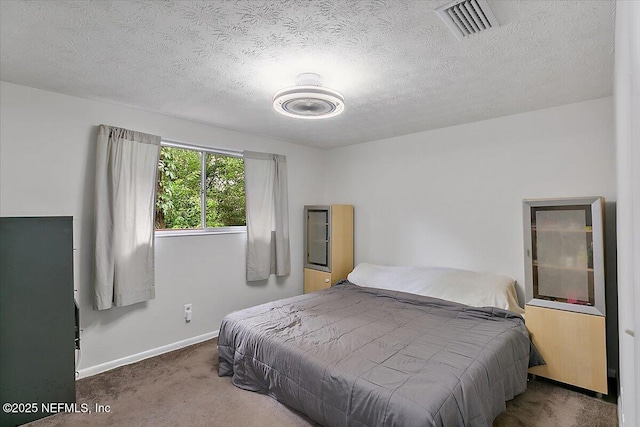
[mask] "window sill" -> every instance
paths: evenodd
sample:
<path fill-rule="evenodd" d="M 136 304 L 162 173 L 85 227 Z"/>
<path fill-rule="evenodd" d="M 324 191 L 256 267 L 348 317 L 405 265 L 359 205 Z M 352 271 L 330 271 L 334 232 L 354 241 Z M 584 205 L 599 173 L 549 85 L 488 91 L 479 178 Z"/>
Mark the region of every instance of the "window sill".
<path fill-rule="evenodd" d="M 233 234 L 246 233 L 246 226 L 239 226 L 237 227 L 222 227 L 213 229 L 209 229 L 175 230 L 156 230 L 154 236 L 157 238 L 173 237 L 194 236 L 212 235 L 229 234 Z"/>

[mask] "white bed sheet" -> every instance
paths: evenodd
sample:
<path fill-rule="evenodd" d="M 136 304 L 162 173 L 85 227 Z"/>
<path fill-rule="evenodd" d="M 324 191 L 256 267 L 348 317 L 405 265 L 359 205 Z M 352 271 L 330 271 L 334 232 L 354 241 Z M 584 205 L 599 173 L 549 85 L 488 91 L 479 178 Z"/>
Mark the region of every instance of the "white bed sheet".
<path fill-rule="evenodd" d="M 348 275 L 348 281 L 360 286 L 399 291 L 443 299 L 476 307 L 490 306 L 508 310 L 523 316 L 524 310 L 519 306 L 516 292 L 514 279 L 504 276 L 450 268 L 432 267 L 385 266 L 361 263 Z"/>

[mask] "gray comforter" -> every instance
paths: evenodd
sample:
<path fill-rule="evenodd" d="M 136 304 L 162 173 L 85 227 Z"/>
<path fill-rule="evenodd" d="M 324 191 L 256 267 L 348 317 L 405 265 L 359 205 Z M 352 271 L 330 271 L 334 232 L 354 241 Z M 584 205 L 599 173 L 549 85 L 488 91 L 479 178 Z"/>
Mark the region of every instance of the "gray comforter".
<path fill-rule="evenodd" d="M 327 290 L 272 302 L 232 313 L 223 320 L 218 341 L 219 376 L 233 375 L 232 383 L 240 388 L 265 393 L 326 426 L 490 426 L 495 417 L 505 410 L 505 401 L 525 391 L 530 353 L 530 341 L 522 317 L 508 311 L 490 307 L 475 308 L 442 300 L 405 293 L 360 287 L 345 281 Z"/>

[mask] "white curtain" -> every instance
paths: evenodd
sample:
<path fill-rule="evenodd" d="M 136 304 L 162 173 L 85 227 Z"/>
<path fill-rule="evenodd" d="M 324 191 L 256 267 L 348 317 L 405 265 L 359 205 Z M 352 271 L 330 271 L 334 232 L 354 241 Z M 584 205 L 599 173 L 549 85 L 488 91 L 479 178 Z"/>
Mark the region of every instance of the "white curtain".
<path fill-rule="evenodd" d="M 244 151 L 247 232 L 247 248 L 246 277 L 247 281 L 267 280 L 271 273 L 281 276 L 289 274 L 291 269 L 290 255 L 286 156 L 280 155 Z"/>
<path fill-rule="evenodd" d="M 104 125 L 99 125 L 97 140 L 95 206 L 95 283 L 94 308 L 99 310 L 128 305 L 155 298 L 154 238 L 155 193 L 161 137 Z"/>

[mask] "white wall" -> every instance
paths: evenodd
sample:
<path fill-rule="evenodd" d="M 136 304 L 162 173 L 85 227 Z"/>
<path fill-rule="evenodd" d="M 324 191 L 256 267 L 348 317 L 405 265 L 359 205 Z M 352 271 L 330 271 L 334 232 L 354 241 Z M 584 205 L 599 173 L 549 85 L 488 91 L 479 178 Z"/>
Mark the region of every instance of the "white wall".
<path fill-rule="evenodd" d="M 640 138 L 640 60 L 640 2 L 616 1 L 615 65 L 615 89 L 614 93 L 616 120 L 617 176 L 618 216 L 618 255 L 620 331 L 620 380 L 619 409 L 620 425 L 633 426 L 640 426 L 640 340 L 632 334 L 640 334 Z"/>
<path fill-rule="evenodd" d="M 612 98 L 591 101 L 366 143 L 329 151 L 330 201 L 337 203 L 353 203 L 355 207 L 355 261 L 397 265 L 436 265 L 499 273 L 516 278 L 522 304 L 524 279 L 522 199 L 601 195 L 607 199 L 607 304 L 611 367 L 617 366 L 615 263 L 615 177 Z"/>
<path fill-rule="evenodd" d="M 522 218 L 522 199 L 602 195 L 610 202 L 615 201 L 615 181 L 612 98 L 605 98 L 592 101 L 366 143 L 329 151 L 331 200 L 337 202 L 351 202 L 356 205 L 356 260 L 393 264 L 441 265 L 497 272 L 514 277 L 522 288 L 524 272 Z"/>
<path fill-rule="evenodd" d="M 233 132 L 197 123 L 124 107 L 72 97 L 0 82 L 0 216 L 70 215 L 74 217 L 75 283 L 81 306 L 82 347 L 81 370 L 217 330 L 224 315 L 233 310 L 302 293 L 302 226 L 303 205 L 320 203 L 325 184 L 319 179 L 326 152 L 265 138 Z M 288 162 L 292 273 L 286 278 L 277 280 L 273 277 L 267 283 L 249 284 L 244 280 L 245 234 L 156 238 L 156 298 L 148 302 L 100 312 L 92 310 L 91 292 L 93 220 L 93 198 L 96 126 L 102 123 L 157 134 L 165 138 L 215 147 L 272 152 L 286 155 Z M 193 303 L 193 320 L 187 325 L 182 316 L 184 303 Z"/>

